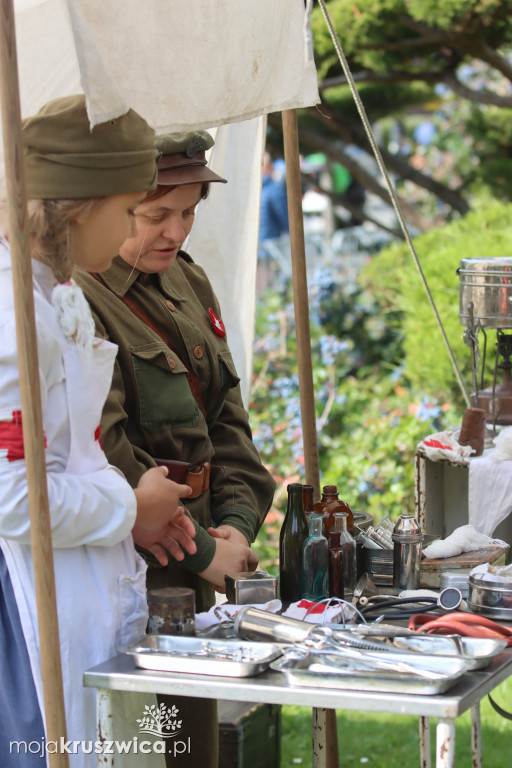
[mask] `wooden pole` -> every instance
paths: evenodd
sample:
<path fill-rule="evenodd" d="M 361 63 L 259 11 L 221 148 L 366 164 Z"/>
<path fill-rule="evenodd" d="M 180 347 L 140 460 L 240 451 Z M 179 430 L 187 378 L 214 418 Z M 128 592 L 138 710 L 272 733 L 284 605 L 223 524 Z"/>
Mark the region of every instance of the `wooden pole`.
<path fill-rule="evenodd" d="M 287 110 L 282 112 L 284 146 L 292 268 L 293 293 L 297 348 L 300 398 L 304 451 L 306 484 L 313 485 L 316 498 L 320 498 L 320 481 L 315 406 L 315 396 L 313 382 L 306 266 L 302 203 L 302 194 L 296 110 Z M 322 760 L 327 768 L 335 768 L 339 765 L 337 742 L 336 715 L 335 710 L 317 710 L 314 714 L 315 727 L 325 730 L 326 753 Z"/>
<path fill-rule="evenodd" d="M 60 742 L 60 737 L 66 737 L 66 729 L 51 536 L 46 473 L 33 295 L 31 263 L 26 206 L 26 195 L 21 124 L 13 0 L 1 0 L 0 57 L 0 97 L 7 190 L 9 230 L 12 265 L 23 432 L 27 478 L 32 550 L 37 608 L 47 742 Z M 68 768 L 67 753 L 48 755 L 50 768 Z"/>
<path fill-rule="evenodd" d="M 292 274 L 298 365 L 301 414 L 304 450 L 306 484 L 313 485 L 315 498 L 320 498 L 319 466 L 314 391 L 312 369 L 309 311 L 302 204 L 302 195 L 296 110 L 287 110 L 282 112 L 284 146 L 292 268 Z"/>

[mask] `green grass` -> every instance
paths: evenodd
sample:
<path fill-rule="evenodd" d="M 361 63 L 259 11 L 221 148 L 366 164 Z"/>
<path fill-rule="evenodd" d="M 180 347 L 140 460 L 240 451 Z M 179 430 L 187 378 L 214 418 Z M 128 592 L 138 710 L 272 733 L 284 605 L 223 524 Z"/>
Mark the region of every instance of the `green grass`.
<path fill-rule="evenodd" d="M 337 714 L 338 740 L 341 768 L 353 768 L 363 765 L 369 768 L 413 768 L 420 765 L 419 750 L 418 717 L 357 712 L 346 712 L 339 710 Z M 285 768 L 300 765 L 304 768 L 312 768 L 311 721 L 311 708 L 290 706 L 282 708 L 281 768 Z M 497 715 L 485 696 L 480 705 L 482 732 L 482 760 L 484 768 L 512 768 L 512 722 Z M 471 716 L 469 711 L 456 720 L 456 768 L 471 768 Z M 512 711 L 512 676 L 491 694 L 497 703 L 507 711 Z M 432 766 L 435 766 L 435 729 L 436 719 L 431 720 L 431 730 Z"/>

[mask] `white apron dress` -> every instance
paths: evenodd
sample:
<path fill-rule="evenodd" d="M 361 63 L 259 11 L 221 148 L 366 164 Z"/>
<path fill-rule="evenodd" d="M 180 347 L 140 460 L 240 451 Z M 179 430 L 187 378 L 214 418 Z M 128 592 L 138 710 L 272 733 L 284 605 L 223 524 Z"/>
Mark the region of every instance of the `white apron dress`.
<path fill-rule="evenodd" d="M 51 521 L 68 741 L 96 741 L 95 690 L 82 687 L 83 671 L 102 662 L 144 635 L 147 619 L 145 579 L 146 566 L 135 550 L 130 533 L 136 516 L 136 497 L 120 472 L 108 464 L 98 439 L 101 411 L 110 386 L 117 346 L 98 339 L 89 362 L 80 355 L 74 342 L 65 340 L 49 298 L 55 282 L 49 268 L 34 261 L 34 294 L 50 514 Z M 16 427 L 11 427 L 21 409 L 19 389 L 10 257 L 6 244 L 0 240 L 0 423 L 0 540 L 16 599 L 41 711 L 44 713 L 29 522 L 25 463 L 15 443 L 5 440 L 5 434 L 16 436 Z M 126 724 L 125 733 L 115 733 L 115 738 L 129 740 L 140 736 L 136 719 L 143 717 L 144 705 L 156 699 L 131 693 L 128 697 L 117 695 L 116 709 Z M 164 758 L 152 753 L 115 758 L 125 766 L 161 766 Z M 69 754 L 70 768 L 91 768 L 97 764 L 97 754 Z M 130 710 L 131 723 L 126 723 L 124 707 Z"/>

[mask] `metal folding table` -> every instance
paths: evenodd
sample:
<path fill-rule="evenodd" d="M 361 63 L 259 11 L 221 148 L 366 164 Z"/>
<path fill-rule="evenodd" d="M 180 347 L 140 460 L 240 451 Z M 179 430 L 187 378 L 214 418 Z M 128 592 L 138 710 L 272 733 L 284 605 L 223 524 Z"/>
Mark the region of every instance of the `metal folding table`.
<path fill-rule="evenodd" d="M 470 708 L 472 712 L 473 767 L 478 768 L 482 766 L 479 709 L 479 701 L 512 674 L 512 649 L 508 649 L 493 660 L 488 668 L 465 674 L 455 686 L 444 694 L 432 695 L 404 694 L 303 687 L 288 685 L 280 673 L 269 670 L 256 677 L 234 678 L 178 673 L 149 671 L 135 668 L 132 657 L 122 654 L 84 673 L 84 685 L 98 689 L 98 738 L 108 738 L 109 725 L 112 721 L 112 691 L 160 693 L 182 696 L 291 705 L 310 706 L 320 712 L 333 709 L 413 715 L 420 717 L 420 747 L 422 768 L 430 768 L 429 717 L 436 717 L 436 768 L 454 768 L 455 748 L 455 719 Z M 325 729 L 317 727 L 313 750 L 313 768 L 326 768 Z M 104 754 L 101 759 L 102 768 L 113 766 L 115 762 L 107 762 Z"/>

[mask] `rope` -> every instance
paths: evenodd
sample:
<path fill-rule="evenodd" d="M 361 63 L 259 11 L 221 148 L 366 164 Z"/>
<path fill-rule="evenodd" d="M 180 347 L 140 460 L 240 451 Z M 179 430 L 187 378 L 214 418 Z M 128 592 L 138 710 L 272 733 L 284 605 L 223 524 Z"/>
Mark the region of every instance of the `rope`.
<path fill-rule="evenodd" d="M 399 202 L 376 142 L 367 116 L 338 37 L 335 31 L 323 0 L 318 0 L 342 67 L 351 91 L 379 168 L 383 176 L 390 195 L 391 201 L 396 214 L 406 242 L 408 246 L 439 328 L 453 368 L 459 386 L 467 406 L 470 407 L 470 401 L 454 356 L 421 266 L 419 259 L 410 236 L 404 219 L 402 215 Z"/>

